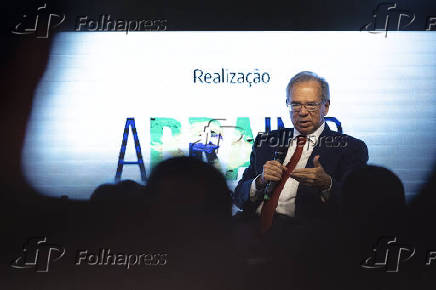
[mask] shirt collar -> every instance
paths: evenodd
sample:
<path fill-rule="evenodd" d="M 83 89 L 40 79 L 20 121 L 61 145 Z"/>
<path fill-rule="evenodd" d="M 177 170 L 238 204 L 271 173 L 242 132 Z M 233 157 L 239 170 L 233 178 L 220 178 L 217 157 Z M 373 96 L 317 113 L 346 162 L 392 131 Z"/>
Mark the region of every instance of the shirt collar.
<path fill-rule="evenodd" d="M 325 121 L 323 121 L 319 128 L 312 133 L 308 135 L 307 134 L 308 139 L 311 143 L 316 144 L 317 141 L 319 137 L 323 131 L 325 127 Z M 293 139 L 297 138 L 297 137 L 302 134 L 295 128 L 294 129 L 294 134 Z"/>

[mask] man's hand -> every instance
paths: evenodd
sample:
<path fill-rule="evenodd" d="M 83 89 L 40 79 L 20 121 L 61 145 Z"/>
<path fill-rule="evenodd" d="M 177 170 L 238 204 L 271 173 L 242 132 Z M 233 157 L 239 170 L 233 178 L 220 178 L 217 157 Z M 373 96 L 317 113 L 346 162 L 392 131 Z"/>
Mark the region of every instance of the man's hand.
<path fill-rule="evenodd" d="M 255 185 L 258 187 L 265 187 L 269 181 L 277 181 L 281 180 L 283 172 L 287 169 L 286 167 L 279 162 L 275 160 L 271 160 L 266 162 L 263 167 L 263 171 L 261 176 L 257 179 L 258 181 L 259 182 Z"/>
<path fill-rule="evenodd" d="M 314 168 L 304 168 L 296 169 L 292 172 L 290 176 L 298 181 L 302 184 L 317 187 L 321 190 L 325 190 L 330 188 L 331 178 L 324 170 L 322 166 L 319 161 L 319 155 L 316 155 L 313 160 Z"/>

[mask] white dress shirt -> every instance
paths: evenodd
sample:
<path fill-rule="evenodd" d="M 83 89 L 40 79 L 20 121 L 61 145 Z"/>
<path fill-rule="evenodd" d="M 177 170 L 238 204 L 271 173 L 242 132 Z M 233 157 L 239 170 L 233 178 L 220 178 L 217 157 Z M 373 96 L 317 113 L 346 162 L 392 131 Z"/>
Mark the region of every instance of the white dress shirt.
<path fill-rule="evenodd" d="M 290 177 L 286 182 L 280 194 L 276 211 L 278 213 L 292 217 L 295 217 L 295 201 L 297 190 L 299 185 L 298 181 Z M 295 168 L 305 168 L 308 160 L 311 155 L 319 137 L 325 126 L 325 122 L 323 122 L 319 128 L 314 132 L 307 136 L 307 140 L 302 152 L 302 154 Z M 289 162 L 297 146 L 297 142 L 296 138 L 302 134 L 294 128 L 294 134 L 283 163 L 284 166 Z M 252 182 L 250 190 L 250 200 L 255 201 L 263 198 L 265 192 L 264 189 L 258 190 L 255 184 L 256 179 L 261 177 L 258 175 Z M 255 211 L 260 215 L 261 209 L 263 205 L 263 201 Z"/>

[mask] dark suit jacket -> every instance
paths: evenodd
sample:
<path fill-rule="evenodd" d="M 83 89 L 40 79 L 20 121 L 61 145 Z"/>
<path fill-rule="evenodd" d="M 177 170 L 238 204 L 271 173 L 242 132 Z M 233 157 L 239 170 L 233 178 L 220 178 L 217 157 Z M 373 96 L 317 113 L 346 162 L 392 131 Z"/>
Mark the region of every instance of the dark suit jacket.
<path fill-rule="evenodd" d="M 315 218 L 323 218 L 337 211 L 337 206 L 340 201 L 341 187 L 344 177 L 348 171 L 366 164 L 368 160 L 368 152 L 366 144 L 362 141 L 351 136 L 332 131 L 326 123 L 324 129 L 319 138 L 307 163 L 306 168 L 313 168 L 313 157 L 320 154 L 319 160 L 324 169 L 332 178 L 332 187 L 330 193 L 330 199 L 326 202 L 322 202 L 320 196 L 321 192 L 317 188 L 300 184 L 297 191 L 296 198 L 295 216 L 298 218 L 308 219 Z M 278 144 L 281 146 L 289 147 L 289 143 L 293 136 L 293 128 L 283 128 L 285 129 L 275 130 L 268 133 L 260 134 L 256 137 L 250 157 L 250 166 L 246 168 L 241 179 L 235 189 L 233 198 L 235 204 L 246 212 L 251 213 L 260 205 L 261 201 L 254 202 L 250 201 L 249 194 L 252 181 L 258 175 L 262 173 L 264 164 L 268 161 L 274 159 L 274 153 Z"/>

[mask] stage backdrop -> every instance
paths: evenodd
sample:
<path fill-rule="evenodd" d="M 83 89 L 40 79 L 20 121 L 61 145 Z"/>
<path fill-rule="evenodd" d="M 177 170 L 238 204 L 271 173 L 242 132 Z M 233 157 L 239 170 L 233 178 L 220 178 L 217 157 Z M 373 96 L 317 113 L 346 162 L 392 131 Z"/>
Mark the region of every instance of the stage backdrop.
<path fill-rule="evenodd" d="M 342 125 L 343 132 L 364 140 L 369 148 L 370 163 L 387 167 L 395 172 L 403 181 L 408 197 L 413 196 L 425 181 L 435 161 L 436 141 L 436 32 L 393 32 L 376 34 L 365 32 L 128 32 L 63 32 L 56 36 L 47 68 L 35 92 L 32 113 L 28 125 L 22 156 L 22 169 L 29 183 L 42 194 L 52 196 L 66 195 L 74 199 L 87 199 L 98 185 L 121 179 L 132 179 L 143 183 L 157 163 L 172 156 L 195 155 L 215 165 L 225 174 L 230 186 L 234 187 L 248 163 L 253 138 L 260 132 L 280 126 L 292 127 L 285 103 L 285 88 L 291 76 L 303 70 L 313 71 L 326 78 L 330 84 L 331 96 L 330 117 L 335 117 Z M 329 122 L 330 127 L 336 130 L 335 123 Z"/>

